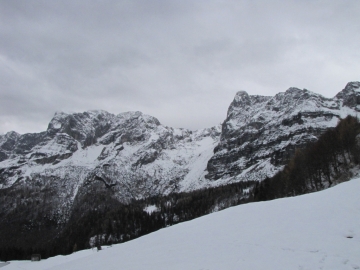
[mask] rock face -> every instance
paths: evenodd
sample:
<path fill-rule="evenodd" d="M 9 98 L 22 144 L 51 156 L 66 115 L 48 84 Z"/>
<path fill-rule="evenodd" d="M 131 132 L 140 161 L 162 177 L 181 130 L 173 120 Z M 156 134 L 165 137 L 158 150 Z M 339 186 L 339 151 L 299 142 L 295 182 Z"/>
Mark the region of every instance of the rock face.
<path fill-rule="evenodd" d="M 187 191 L 239 181 L 250 180 L 261 180 L 276 173 L 285 163 L 296 149 L 316 140 L 321 133 L 337 124 L 338 120 L 350 114 L 355 115 L 360 109 L 360 82 L 351 82 L 331 100 L 306 90 L 292 88 L 273 97 L 253 96 L 243 91 L 237 93 L 228 110 L 227 117 L 221 126 L 194 131 L 163 126 L 156 118 L 137 112 L 129 112 L 115 115 L 102 111 L 90 111 L 76 114 L 56 113 L 45 132 L 21 135 L 13 131 L 0 136 L 0 192 L 20 190 L 13 201 L 0 198 L 2 205 L 1 213 L 13 211 L 26 200 L 31 201 L 31 205 L 38 205 L 45 200 L 49 204 L 42 206 L 48 218 L 64 221 L 70 216 L 73 205 L 94 190 L 106 190 L 114 199 L 124 202 L 152 195 L 167 194 L 174 192 Z"/>
<path fill-rule="evenodd" d="M 228 181 L 255 180 L 260 180 L 273 175 L 287 162 L 297 148 L 303 148 L 307 143 L 315 141 L 327 129 L 335 126 L 340 118 L 345 118 L 348 114 L 355 115 L 360 109 L 360 82 L 349 82 L 345 88 L 332 99 L 327 98 L 304 89 L 290 88 L 285 92 L 271 97 L 248 95 L 244 90 L 237 93 L 228 110 L 227 117 L 222 126 L 221 140 L 214 150 L 214 155 L 208 162 L 206 178 L 214 180 L 221 179 L 228 179 Z"/>

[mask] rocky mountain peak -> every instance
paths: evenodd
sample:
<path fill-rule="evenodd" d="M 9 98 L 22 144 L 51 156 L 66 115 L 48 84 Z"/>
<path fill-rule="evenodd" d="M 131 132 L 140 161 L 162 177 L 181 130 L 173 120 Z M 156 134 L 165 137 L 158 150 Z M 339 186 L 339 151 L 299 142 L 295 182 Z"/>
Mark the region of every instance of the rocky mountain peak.
<path fill-rule="evenodd" d="M 225 178 L 243 180 L 251 180 L 262 179 L 268 176 L 272 176 L 289 158 L 294 152 L 296 148 L 304 147 L 307 143 L 315 141 L 327 128 L 334 127 L 340 118 L 344 118 L 349 114 L 356 114 L 360 107 L 360 92 L 356 91 L 360 87 L 360 82 L 351 82 L 333 100 L 305 89 L 301 89 L 293 87 L 272 97 L 256 96 L 249 95 L 245 92 L 237 93 L 229 108 L 227 117 L 222 126 L 221 140 L 214 150 L 215 154 L 208 162 L 208 173 L 207 178 L 215 180 Z"/>
<path fill-rule="evenodd" d="M 288 88 L 285 92 L 286 94 L 295 95 L 299 95 L 305 91 L 307 90 L 305 89 L 300 89 L 295 87 L 292 87 Z"/>
<path fill-rule="evenodd" d="M 96 110 L 79 113 L 69 114 L 61 112 L 57 112 L 54 116 L 48 126 L 47 133 L 51 138 L 56 134 L 61 133 L 65 133 L 74 139 L 80 142 L 83 147 L 88 146 L 96 142 L 97 138 L 98 138 L 105 134 L 110 127 L 111 126 L 111 122 L 114 117 L 114 115 L 104 111 Z"/>
<path fill-rule="evenodd" d="M 131 126 L 134 126 L 145 125 L 148 127 L 155 127 L 161 125 L 158 119 L 152 116 L 148 115 L 145 114 L 139 111 L 134 111 L 136 112 L 127 112 L 121 113 L 116 116 L 118 124 L 122 124 L 131 123 L 136 124 Z"/>
<path fill-rule="evenodd" d="M 244 107 L 249 106 L 251 105 L 251 101 L 249 96 L 247 92 L 245 91 L 238 91 L 236 94 L 232 103 L 230 106 L 231 107 Z"/>
<path fill-rule="evenodd" d="M 20 135 L 20 134 L 14 131 L 11 131 L 7 132 L 4 136 L 3 134 L 4 138 L 11 139 L 15 139 L 19 137 Z"/>
<path fill-rule="evenodd" d="M 249 96 L 247 92 L 243 90 L 241 90 L 237 92 L 235 96 L 235 100 L 238 96 L 240 98 L 244 96 L 247 97 Z"/>
<path fill-rule="evenodd" d="M 344 106 L 351 107 L 355 107 L 356 111 L 360 111 L 360 82 L 356 81 L 352 82 L 349 82 L 342 91 L 338 93 L 338 94 L 334 97 L 340 100 L 342 100 Z"/>
<path fill-rule="evenodd" d="M 345 89 L 348 90 L 356 90 L 360 88 L 360 82 L 358 81 L 352 81 L 354 82 L 350 82 L 346 85 Z"/>
<path fill-rule="evenodd" d="M 262 102 L 267 101 L 270 97 L 266 96 L 254 95 L 250 95 L 245 91 L 238 91 L 228 109 L 227 115 L 227 119 L 229 119 L 236 116 L 237 115 L 241 114 L 245 114 L 251 109 L 250 107 Z"/>
<path fill-rule="evenodd" d="M 21 135 L 18 133 L 14 131 L 9 131 L 11 132 L 7 132 L 5 135 L 0 135 L 0 162 L 5 159 L 8 158 L 9 154 L 13 151 L 18 140 Z"/>

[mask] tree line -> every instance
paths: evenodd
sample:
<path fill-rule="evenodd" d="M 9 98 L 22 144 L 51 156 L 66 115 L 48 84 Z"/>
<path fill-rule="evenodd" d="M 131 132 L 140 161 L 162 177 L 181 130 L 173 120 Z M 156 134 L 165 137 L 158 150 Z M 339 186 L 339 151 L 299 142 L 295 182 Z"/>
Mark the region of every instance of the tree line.
<path fill-rule="evenodd" d="M 7 243 L 0 244 L 0 260 L 5 261 L 9 260 L 30 259 L 31 254 L 40 253 L 43 259 L 60 254 L 64 255 L 91 247 L 89 240 L 92 236 L 101 245 L 108 245 L 125 242 L 166 227 L 202 216 L 207 214 L 252 200 L 248 190 L 256 184 L 252 181 L 248 181 L 198 190 L 191 192 L 175 193 L 164 196 L 154 196 L 139 200 L 134 200 L 126 204 L 121 203 L 100 192 L 95 192 L 83 197 L 77 204 L 80 210 L 75 209 L 68 223 L 63 227 L 44 227 L 44 223 L 35 224 L 32 228 L 21 233 L 21 225 L 17 224 L 16 231 L 12 231 L 11 223 L 7 225 L 8 234 L 14 235 Z M 143 210 L 150 205 L 155 206 L 156 210 L 150 213 Z M 47 231 L 46 237 L 40 235 Z"/>
<path fill-rule="evenodd" d="M 360 158 L 360 137 L 358 136 L 360 132 L 360 125 L 358 119 L 352 116 L 348 116 L 344 119 L 340 120 L 338 124 L 335 128 L 329 129 L 319 137 L 318 141 L 309 145 L 304 149 L 297 149 L 294 155 L 282 171 L 279 172 L 271 178 L 266 178 L 264 181 L 257 183 L 254 189 L 254 201 L 264 201 L 279 198 L 299 195 L 324 189 L 333 185 L 350 179 L 351 175 L 351 168 L 359 164 Z"/>

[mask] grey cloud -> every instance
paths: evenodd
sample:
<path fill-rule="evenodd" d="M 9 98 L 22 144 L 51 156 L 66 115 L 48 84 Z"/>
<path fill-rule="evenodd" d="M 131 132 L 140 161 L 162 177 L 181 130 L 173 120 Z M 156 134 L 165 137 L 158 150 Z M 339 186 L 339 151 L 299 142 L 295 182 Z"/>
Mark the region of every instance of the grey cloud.
<path fill-rule="evenodd" d="M 80 1 L 27 1 L 0 1 L 0 132 L 6 132 L 12 127 L 20 132 L 39 131 L 45 127 L 55 111 L 82 111 L 92 109 L 104 109 L 114 113 L 130 110 L 140 110 L 156 117 L 165 124 L 177 127 L 197 128 L 215 125 L 224 119 L 227 108 L 236 92 L 242 88 L 252 94 L 273 95 L 292 86 L 309 89 L 327 96 L 333 96 L 349 81 L 358 79 L 360 38 L 357 34 L 360 29 L 360 3 L 354 0 L 308 1 L 264 1 L 236 0 L 214 1 L 168 1 L 164 0 L 114 1 Z"/>

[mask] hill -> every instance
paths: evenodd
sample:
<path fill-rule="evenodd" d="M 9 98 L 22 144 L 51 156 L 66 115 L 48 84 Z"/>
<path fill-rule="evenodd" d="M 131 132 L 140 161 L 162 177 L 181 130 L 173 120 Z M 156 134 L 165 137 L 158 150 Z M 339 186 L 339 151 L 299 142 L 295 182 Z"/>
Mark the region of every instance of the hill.
<path fill-rule="evenodd" d="M 51 269 L 55 270 L 106 269 L 157 269 L 260 269 L 275 269 L 279 270 L 300 269 L 360 269 L 360 228 L 359 224 L 360 216 L 360 179 L 358 178 L 338 185 L 323 191 L 300 196 L 237 206 L 190 221 L 166 228 L 129 242 L 106 248 L 99 252 L 88 250 L 81 251 L 67 256 L 59 256 L 38 262 L 20 261 L 13 261 L 3 270 L 22 269 L 33 270 Z"/>

